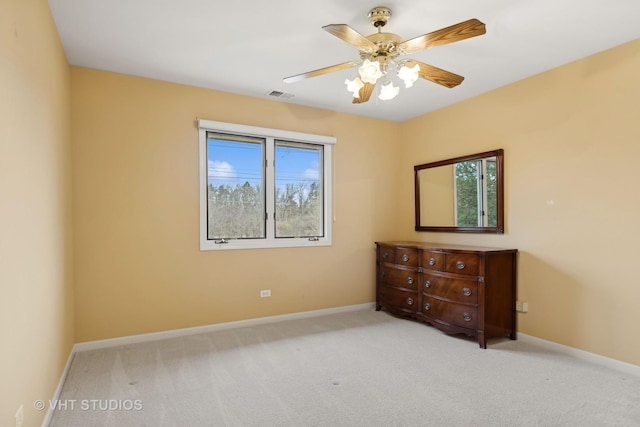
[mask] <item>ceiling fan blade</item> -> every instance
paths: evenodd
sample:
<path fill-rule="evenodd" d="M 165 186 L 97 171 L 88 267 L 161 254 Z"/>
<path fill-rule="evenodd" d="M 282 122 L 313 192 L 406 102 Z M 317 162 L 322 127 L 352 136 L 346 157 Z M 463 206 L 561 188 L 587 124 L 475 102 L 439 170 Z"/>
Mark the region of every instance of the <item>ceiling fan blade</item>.
<path fill-rule="evenodd" d="M 283 82 L 288 83 L 292 83 L 300 81 L 309 78 L 348 68 L 350 68 L 358 64 L 357 60 L 335 65 L 296 75 L 288 77 L 283 79 Z"/>
<path fill-rule="evenodd" d="M 377 45 L 356 31 L 346 24 L 331 24 L 322 27 L 322 29 L 354 46 L 361 51 L 370 52 L 376 51 Z"/>
<path fill-rule="evenodd" d="M 412 39 L 399 43 L 398 48 L 404 53 L 412 53 L 429 48 L 455 42 L 469 38 L 481 35 L 486 33 L 486 28 L 484 23 L 476 19 L 471 19 Z"/>
<path fill-rule="evenodd" d="M 428 80 L 446 87 L 451 88 L 460 84 L 464 79 L 464 77 L 418 61 L 411 60 L 406 63 L 407 66 L 411 66 L 418 64 L 420 68 L 419 76 L 424 79 Z"/>
<path fill-rule="evenodd" d="M 353 98 L 353 99 L 352 103 L 357 104 L 363 103 L 368 101 L 370 98 L 375 87 L 375 84 L 368 83 L 364 83 L 364 86 L 360 89 L 359 94 L 359 98 Z"/>

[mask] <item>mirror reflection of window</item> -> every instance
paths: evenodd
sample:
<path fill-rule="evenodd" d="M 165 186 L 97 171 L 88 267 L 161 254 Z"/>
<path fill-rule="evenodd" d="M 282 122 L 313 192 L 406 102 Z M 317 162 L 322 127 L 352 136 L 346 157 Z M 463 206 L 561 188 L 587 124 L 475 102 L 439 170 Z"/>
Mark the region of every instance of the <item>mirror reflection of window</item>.
<path fill-rule="evenodd" d="M 496 157 L 487 158 L 456 163 L 454 170 L 454 204 L 456 227 L 495 227 L 497 223 L 497 191 L 496 168 Z"/>
<path fill-rule="evenodd" d="M 485 218 L 484 226 L 495 227 L 497 226 L 497 187 L 496 164 L 496 160 L 495 157 L 485 161 L 485 171 L 486 201 L 485 205 L 487 214 Z"/>

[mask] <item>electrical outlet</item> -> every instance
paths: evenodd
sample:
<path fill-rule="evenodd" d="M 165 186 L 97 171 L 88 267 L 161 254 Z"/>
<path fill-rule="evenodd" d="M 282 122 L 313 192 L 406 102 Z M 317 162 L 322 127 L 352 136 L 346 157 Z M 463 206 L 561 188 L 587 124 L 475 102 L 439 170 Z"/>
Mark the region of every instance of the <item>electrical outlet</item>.
<path fill-rule="evenodd" d="M 520 301 L 516 301 L 516 311 L 521 312 L 522 312 L 522 303 Z"/>
<path fill-rule="evenodd" d="M 271 290 L 261 290 L 260 293 L 260 297 L 262 298 L 266 297 L 270 297 L 271 295 Z"/>
<path fill-rule="evenodd" d="M 15 425 L 16 427 L 20 427 L 23 425 L 24 419 L 24 409 L 22 403 L 15 414 Z"/>
<path fill-rule="evenodd" d="M 522 303 L 522 312 L 526 313 L 527 311 L 528 313 L 528 304 L 529 303 L 526 302 Z"/>

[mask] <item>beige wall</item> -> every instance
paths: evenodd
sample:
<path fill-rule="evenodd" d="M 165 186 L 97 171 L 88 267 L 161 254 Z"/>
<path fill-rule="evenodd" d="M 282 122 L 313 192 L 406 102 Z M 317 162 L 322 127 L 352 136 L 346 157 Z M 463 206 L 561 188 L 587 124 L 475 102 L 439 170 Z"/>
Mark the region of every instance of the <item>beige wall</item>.
<path fill-rule="evenodd" d="M 24 405 L 24 426 L 39 426 L 45 413 L 34 410 L 34 401 L 51 399 L 73 344 L 73 294 L 72 285 L 70 171 L 70 80 L 69 69 L 46 0 L 3 0 L 0 4 L 0 347 L 0 426 L 15 426 L 14 416 L 20 404 Z"/>
<path fill-rule="evenodd" d="M 78 342 L 370 302 L 374 300 L 374 240 L 394 238 L 395 175 L 397 154 L 395 148 L 398 124 L 169 83 L 82 68 L 72 67 L 73 172 L 76 293 L 76 338 Z M 198 136 L 194 118 L 198 118 L 335 136 L 338 141 L 334 149 L 334 228 L 333 247 L 200 252 L 198 232 Z M 272 298 L 259 298 L 260 289 L 272 289 Z"/>
<path fill-rule="evenodd" d="M 640 178 L 640 127 L 638 103 L 640 98 L 640 44 L 639 40 L 502 88 L 405 123 L 400 174 L 403 182 L 400 207 L 412 202 L 412 165 L 499 148 L 505 149 L 506 189 L 506 234 L 481 236 L 412 232 L 413 212 L 402 208 L 397 213 L 404 238 L 440 242 L 482 244 L 519 249 L 519 299 L 529 303 L 529 313 L 518 316 L 519 330 L 524 333 L 635 364 L 640 364 L 637 318 L 640 289 L 637 272 L 640 231 L 640 192 L 637 188 Z"/>

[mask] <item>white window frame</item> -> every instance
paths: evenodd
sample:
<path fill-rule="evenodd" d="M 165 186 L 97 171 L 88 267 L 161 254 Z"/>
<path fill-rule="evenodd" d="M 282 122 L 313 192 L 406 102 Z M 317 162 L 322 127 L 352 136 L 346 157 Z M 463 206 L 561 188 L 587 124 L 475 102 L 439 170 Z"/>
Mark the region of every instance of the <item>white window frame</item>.
<path fill-rule="evenodd" d="M 289 131 L 198 119 L 199 145 L 199 150 L 200 234 L 200 251 L 217 250 L 250 249 L 294 247 L 305 247 L 332 246 L 332 147 L 337 141 L 336 137 L 295 132 Z M 207 188 L 208 179 L 207 156 L 207 131 L 259 137 L 267 139 L 266 160 L 267 165 L 266 170 L 265 186 L 267 219 L 266 220 L 266 238 L 252 239 L 230 239 L 224 243 L 217 243 L 213 240 L 208 240 L 207 219 L 207 205 L 208 201 Z M 319 145 L 323 145 L 323 219 L 324 235 L 316 238 L 275 238 L 274 191 L 275 182 L 274 175 L 274 154 L 273 145 L 275 140 L 281 140 Z"/>

